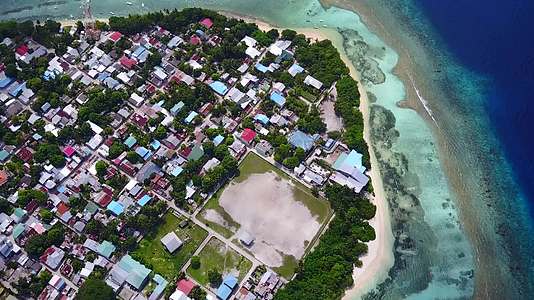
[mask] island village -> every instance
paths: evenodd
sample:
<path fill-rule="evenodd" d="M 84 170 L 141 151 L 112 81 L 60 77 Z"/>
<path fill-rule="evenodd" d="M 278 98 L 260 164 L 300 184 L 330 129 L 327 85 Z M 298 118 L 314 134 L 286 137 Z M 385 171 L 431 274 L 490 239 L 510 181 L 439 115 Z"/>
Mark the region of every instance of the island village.
<path fill-rule="evenodd" d="M 328 200 L 329 188 L 360 194 L 364 198 L 373 193 L 367 172 L 370 168 L 361 117 L 349 120 L 348 114 L 358 115 L 357 88 L 352 78 L 342 86 L 341 80 L 349 80 L 348 71 L 330 41 L 315 42 L 292 30 L 263 32 L 257 26 L 201 9 L 190 9 L 170 14 L 183 21 L 177 25 L 165 25 L 167 16 L 158 24 L 149 24 L 134 17 L 113 17 L 108 22 L 79 22 L 63 26 L 56 22 L 4 22 L 0 24 L 0 123 L 0 299 L 86 299 L 106 292 L 120 299 L 222 299 L 274 299 L 277 292 L 284 289 L 306 265 L 301 263 L 316 247 L 338 213 Z M 349 276 L 359 253 L 365 253 L 364 243 L 375 237 L 366 238 L 345 237 L 358 252 L 343 274 Z M 374 207 L 366 199 L 368 213 L 367 220 L 374 216 Z M 365 221 L 363 229 L 373 231 Z"/>

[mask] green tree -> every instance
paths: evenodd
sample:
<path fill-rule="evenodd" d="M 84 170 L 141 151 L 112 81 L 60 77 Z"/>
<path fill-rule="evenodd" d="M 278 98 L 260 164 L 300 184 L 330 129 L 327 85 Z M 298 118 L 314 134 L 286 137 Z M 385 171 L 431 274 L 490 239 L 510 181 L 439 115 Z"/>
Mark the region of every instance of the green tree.
<path fill-rule="evenodd" d="M 76 296 L 75 300 L 112 300 L 116 299 L 115 293 L 114 293 L 112 288 L 103 281 L 103 280 L 90 277 L 82 284 Z"/>
<path fill-rule="evenodd" d="M 191 267 L 194 269 L 199 269 L 201 264 L 200 259 L 198 256 L 193 256 L 191 259 Z"/>
<path fill-rule="evenodd" d="M 102 176 L 106 175 L 107 171 L 108 165 L 107 163 L 101 160 L 95 164 L 95 168 L 98 176 Z"/>
<path fill-rule="evenodd" d="M 214 269 L 210 269 L 208 272 L 208 279 L 211 285 L 213 286 L 217 286 L 221 284 L 222 280 L 222 274 L 218 271 Z"/>

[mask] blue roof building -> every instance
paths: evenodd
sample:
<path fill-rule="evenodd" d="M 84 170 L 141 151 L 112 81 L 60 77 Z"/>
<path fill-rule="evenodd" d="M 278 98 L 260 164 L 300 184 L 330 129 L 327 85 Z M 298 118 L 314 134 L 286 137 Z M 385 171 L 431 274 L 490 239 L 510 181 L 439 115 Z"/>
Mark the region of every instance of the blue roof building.
<path fill-rule="evenodd" d="M 99 81 L 103 81 L 107 78 L 110 77 L 110 74 L 106 72 L 102 72 L 104 73 L 100 73 L 97 78 Z"/>
<path fill-rule="evenodd" d="M 154 150 L 158 150 L 161 146 L 161 143 L 157 140 L 153 140 L 150 145 Z"/>
<path fill-rule="evenodd" d="M 166 288 L 168 284 L 168 281 L 164 279 L 161 275 L 157 274 L 155 274 L 153 278 L 153 280 L 157 285 L 149 297 L 148 300 L 155 300 L 160 299 Z"/>
<path fill-rule="evenodd" d="M 277 106 L 282 107 L 284 106 L 286 101 L 285 97 L 284 97 L 280 94 L 276 92 L 272 92 L 270 96 L 270 100 L 272 100 Z"/>
<path fill-rule="evenodd" d="M 112 201 L 108 204 L 107 209 L 109 210 L 115 215 L 117 216 L 123 213 L 124 211 L 124 205 L 116 201 Z"/>
<path fill-rule="evenodd" d="M 196 116 L 198 116 L 198 113 L 194 111 L 191 111 L 189 114 L 184 120 L 185 123 L 189 124 L 193 121 Z"/>
<path fill-rule="evenodd" d="M 132 54 L 133 57 L 140 57 L 142 53 L 148 50 L 145 47 L 141 46 L 137 48 Z"/>
<path fill-rule="evenodd" d="M 136 148 L 135 152 L 145 160 L 146 160 L 151 156 L 152 152 L 144 147 L 141 146 Z"/>
<path fill-rule="evenodd" d="M 137 142 L 136 138 L 131 135 L 125 140 L 124 144 L 129 148 L 132 148 Z"/>
<path fill-rule="evenodd" d="M 223 300 L 227 300 L 231 294 L 232 293 L 232 289 L 231 289 L 227 286 L 223 284 L 221 284 L 217 290 L 217 292 L 216 294 L 219 299 Z"/>
<path fill-rule="evenodd" d="M 183 168 L 179 166 L 177 166 L 172 170 L 171 175 L 175 177 L 180 175 L 183 171 Z"/>
<path fill-rule="evenodd" d="M 106 240 L 105 240 L 98 246 L 97 251 L 98 253 L 103 256 L 107 258 L 110 258 L 113 252 L 115 251 L 116 247 L 110 242 Z"/>
<path fill-rule="evenodd" d="M 263 124 L 263 125 L 267 125 L 269 123 L 269 119 L 266 115 L 262 114 L 258 114 L 254 117 L 254 121 L 255 120 Z"/>
<path fill-rule="evenodd" d="M 9 77 L 4 77 L 4 78 L 0 80 L 0 88 L 5 88 L 11 84 L 14 80 L 13 78 Z"/>
<path fill-rule="evenodd" d="M 314 144 L 314 139 L 309 135 L 301 131 L 297 130 L 296 130 L 289 135 L 289 143 L 295 147 L 299 147 L 305 150 L 306 151 L 308 151 L 312 149 Z"/>
<path fill-rule="evenodd" d="M 12 97 L 16 97 L 20 94 L 25 87 L 26 89 L 26 84 L 25 82 L 21 84 L 20 84 L 10 91 L 9 92 L 9 93 Z"/>
<path fill-rule="evenodd" d="M 304 71 L 304 68 L 303 68 L 299 65 L 295 63 L 288 69 L 288 73 L 293 77 L 300 73 Z"/>
<path fill-rule="evenodd" d="M 217 135 L 213 140 L 214 145 L 217 146 L 221 144 L 224 140 L 224 137 L 221 135 Z"/>
<path fill-rule="evenodd" d="M 170 113 L 173 115 L 176 115 L 182 110 L 185 105 L 184 102 L 181 101 L 177 103 L 170 109 Z"/>
<path fill-rule="evenodd" d="M 260 63 L 256 63 L 255 66 L 255 68 L 259 71 L 263 73 L 265 73 L 269 71 L 268 67 L 267 67 Z"/>
<path fill-rule="evenodd" d="M 366 168 L 363 165 L 362 159 L 363 155 L 359 153 L 352 149 L 348 154 L 346 153 L 342 153 L 335 162 L 333 166 L 334 169 L 350 174 L 352 173 L 354 168 L 355 168 L 362 173 L 365 172 Z"/>
<path fill-rule="evenodd" d="M 210 84 L 209 86 L 217 93 L 222 96 L 223 95 L 225 95 L 228 90 L 227 86 L 223 83 L 219 81 L 215 81 L 211 83 Z"/>
<path fill-rule="evenodd" d="M 6 160 L 9 155 L 9 153 L 5 150 L 1 150 L 0 153 L 0 161 L 3 162 Z"/>
<path fill-rule="evenodd" d="M 144 196 L 139 199 L 137 203 L 141 206 L 143 207 L 144 206 L 152 199 L 152 197 L 146 194 Z"/>
<path fill-rule="evenodd" d="M 110 273 L 112 277 L 118 279 L 117 281 L 125 281 L 137 290 L 140 291 L 147 281 L 151 272 L 151 270 L 132 258 L 130 255 L 125 255 L 112 269 Z"/>
<path fill-rule="evenodd" d="M 236 286 L 238 282 L 238 280 L 235 276 L 231 275 L 227 275 L 223 280 L 223 284 L 227 286 L 232 289 L 234 289 Z"/>

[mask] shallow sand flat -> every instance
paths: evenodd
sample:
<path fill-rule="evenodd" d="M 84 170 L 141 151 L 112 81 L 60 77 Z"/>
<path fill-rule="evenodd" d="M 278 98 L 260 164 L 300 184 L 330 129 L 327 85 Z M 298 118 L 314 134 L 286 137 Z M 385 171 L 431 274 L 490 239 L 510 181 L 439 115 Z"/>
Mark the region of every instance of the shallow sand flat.
<path fill-rule="evenodd" d="M 316 235 L 321 225 L 305 205 L 294 199 L 293 192 L 294 187 L 289 181 L 283 180 L 274 172 L 259 174 L 252 174 L 243 182 L 230 184 L 223 192 L 219 200 L 219 204 L 235 221 L 241 225 L 241 230 L 246 230 L 256 238 L 256 245 L 250 250 L 262 253 L 266 257 L 272 257 L 272 251 L 262 249 L 258 247 L 268 247 L 286 254 L 301 258 L 305 252 L 306 246 Z M 278 258 L 273 258 L 272 262 L 278 264 Z"/>

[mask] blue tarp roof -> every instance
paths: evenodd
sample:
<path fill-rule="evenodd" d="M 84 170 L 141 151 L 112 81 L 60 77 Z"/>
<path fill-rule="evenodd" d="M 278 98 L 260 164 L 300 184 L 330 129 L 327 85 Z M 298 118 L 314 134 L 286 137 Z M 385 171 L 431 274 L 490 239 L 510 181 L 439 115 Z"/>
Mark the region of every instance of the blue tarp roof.
<path fill-rule="evenodd" d="M 153 140 L 150 145 L 154 150 L 158 150 L 160 148 L 161 144 L 158 140 Z"/>
<path fill-rule="evenodd" d="M 269 71 L 268 67 L 267 67 L 260 63 L 256 63 L 255 68 L 259 71 L 263 73 L 265 73 Z"/>
<path fill-rule="evenodd" d="M 214 145 L 217 146 L 221 144 L 224 140 L 224 137 L 221 135 L 217 135 L 213 140 Z"/>
<path fill-rule="evenodd" d="M 270 100 L 271 100 L 276 103 L 279 107 L 283 107 L 284 106 L 286 101 L 285 97 L 284 97 L 280 94 L 276 92 L 272 92 L 270 96 Z"/>
<path fill-rule="evenodd" d="M 186 122 L 184 123 L 188 123 L 188 124 L 192 122 L 194 118 L 198 115 L 198 113 L 194 111 L 191 111 L 187 117 L 186 117 L 184 121 Z"/>
<path fill-rule="evenodd" d="M 145 206 L 152 198 L 152 197 L 148 195 L 145 195 L 139 199 L 137 203 L 141 206 Z"/>
<path fill-rule="evenodd" d="M 221 284 L 221 285 L 217 290 L 217 297 L 222 300 L 224 300 L 228 299 L 231 293 L 232 293 L 232 289 L 231 289 L 227 286 L 223 284 Z"/>
<path fill-rule="evenodd" d="M 257 114 L 254 118 L 254 120 L 261 122 L 263 125 L 267 125 L 269 123 L 269 119 L 266 115 L 262 114 Z"/>
<path fill-rule="evenodd" d="M 235 276 L 229 275 L 227 275 L 223 280 L 223 284 L 227 286 L 232 289 L 237 285 L 238 280 Z"/>
<path fill-rule="evenodd" d="M 171 175 L 175 176 L 175 177 L 181 174 L 183 170 L 183 168 L 179 166 L 176 166 L 171 173 Z"/>
<path fill-rule="evenodd" d="M 107 209 L 109 210 L 114 214 L 118 216 L 124 212 L 124 206 L 120 203 L 116 201 L 112 201 L 108 204 Z"/>
<path fill-rule="evenodd" d="M 314 139 L 309 135 L 301 131 L 297 130 L 290 134 L 289 139 L 290 144 L 294 146 L 295 147 L 299 147 L 307 151 L 308 151 L 313 148 L 314 143 Z"/>
<path fill-rule="evenodd" d="M 132 148 L 137 142 L 136 138 L 131 135 L 125 140 L 124 144 L 129 147 L 127 148 Z"/>
<path fill-rule="evenodd" d="M 177 103 L 171 108 L 170 112 L 173 114 L 176 114 L 180 112 L 184 106 L 185 105 L 184 102 L 181 101 Z"/>
<path fill-rule="evenodd" d="M 139 57 L 143 52 L 147 50 L 147 49 L 142 46 L 141 46 L 135 50 L 132 54 L 133 57 Z"/>
<path fill-rule="evenodd" d="M 217 93 L 220 95 L 225 95 L 228 90 L 227 86 L 223 83 L 219 81 L 215 81 L 211 83 L 210 82 L 210 87 Z"/>
<path fill-rule="evenodd" d="M 0 80 L 0 88 L 4 88 L 10 85 L 14 80 L 15 79 L 8 77 L 3 78 L 5 79 Z"/>
<path fill-rule="evenodd" d="M 144 159 L 146 160 L 152 153 L 152 152 L 144 147 L 141 146 L 136 148 L 135 152 L 139 155 Z"/>

